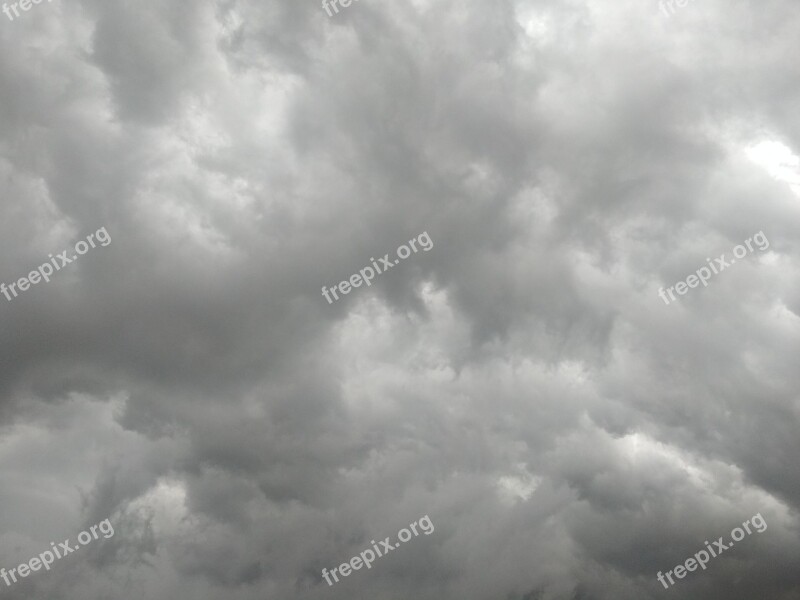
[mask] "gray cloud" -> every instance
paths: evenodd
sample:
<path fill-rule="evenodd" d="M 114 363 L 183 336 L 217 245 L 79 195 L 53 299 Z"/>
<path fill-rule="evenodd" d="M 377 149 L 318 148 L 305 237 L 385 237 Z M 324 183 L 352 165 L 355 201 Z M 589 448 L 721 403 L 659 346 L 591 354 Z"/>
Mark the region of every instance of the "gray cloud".
<path fill-rule="evenodd" d="M 0 566 L 9 569 L 108 517 L 116 534 L 3 591 L 10 598 L 316 598 L 569 600 L 654 598 L 790 600 L 798 596 L 798 383 L 794 360 L 800 339 L 797 226 L 800 218 L 800 98 L 796 62 L 800 21 L 788 0 L 738 3 L 697 0 L 665 18 L 656 1 L 539 0 L 356 2 L 329 18 L 319 3 L 234 0 L 133 3 L 87 1 L 38 5 L 0 26 L 0 282 L 11 283 L 104 225 L 113 239 L 9 302 L 0 296 L 0 500 Z M 428 513 L 437 529 L 329 588 L 320 574 Z M 668 570 L 758 512 L 770 525 L 666 591 L 655 573 Z M 425 230 L 435 243 L 330 306 L 319 293 Z M 760 230 L 771 243 L 667 307 L 657 294 Z"/>

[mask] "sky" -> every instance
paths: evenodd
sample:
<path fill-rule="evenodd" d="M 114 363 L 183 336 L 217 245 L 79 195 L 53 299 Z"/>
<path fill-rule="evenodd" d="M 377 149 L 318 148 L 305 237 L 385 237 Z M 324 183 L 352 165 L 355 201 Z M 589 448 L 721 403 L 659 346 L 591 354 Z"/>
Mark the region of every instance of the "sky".
<path fill-rule="evenodd" d="M 800 278 L 800 13 L 795 0 L 690 0 L 685 6 L 654 0 L 358 0 L 326 9 L 318 0 L 50 0 L 0 14 L 0 283 L 0 458 L 0 568 L 32 570 L 0 588 L 8 600 L 218 600 L 661 600 L 798 600 L 800 548 Z M 340 565 L 426 516 L 433 527 L 346 576 Z M 107 519 L 115 531 L 36 571 L 29 560 Z M 698 570 L 685 561 L 758 516 L 763 523 Z M 392 266 L 365 282 L 384 256 Z"/>

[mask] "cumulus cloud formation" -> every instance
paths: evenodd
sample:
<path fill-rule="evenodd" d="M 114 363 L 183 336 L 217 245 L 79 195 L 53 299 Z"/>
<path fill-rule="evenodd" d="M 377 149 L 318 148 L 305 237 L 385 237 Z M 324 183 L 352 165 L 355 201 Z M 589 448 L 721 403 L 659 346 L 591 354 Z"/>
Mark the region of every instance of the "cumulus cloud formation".
<path fill-rule="evenodd" d="M 17 286 L 44 262 L 105 226 L 111 240 L 8 301 L 0 294 L 0 567 L 12 570 L 56 543 L 109 518 L 116 533 L 0 589 L 7 598 L 329 599 L 604 600 L 800 599 L 800 470 L 800 371 L 796 368 L 800 339 L 800 77 L 800 16 L 791 0 L 694 0 L 685 6 L 654 0 L 357 1 L 335 12 L 312 0 L 54 0 L 0 15 L 0 283 Z M 330 586 L 321 575 L 426 515 L 436 528 Z M 768 525 L 666 589 L 657 578 L 758 513 Z M 426 231 L 433 243 L 329 304 L 321 293 Z M 769 240 L 702 285 L 678 288 L 667 305 L 658 294 L 760 232 Z"/>

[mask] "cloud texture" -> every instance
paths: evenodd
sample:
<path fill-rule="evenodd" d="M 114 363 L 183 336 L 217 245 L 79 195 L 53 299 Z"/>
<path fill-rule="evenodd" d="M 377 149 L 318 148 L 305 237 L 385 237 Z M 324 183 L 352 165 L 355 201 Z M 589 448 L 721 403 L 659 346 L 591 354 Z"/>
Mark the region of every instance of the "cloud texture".
<path fill-rule="evenodd" d="M 800 113 L 800 14 L 792 0 L 695 0 L 666 17 L 655 0 L 359 0 L 331 17 L 312 0 L 55 0 L 0 22 L 0 276 L 8 285 L 102 226 L 113 240 L 12 300 L 0 299 L 0 566 L 10 568 L 107 517 L 117 533 L 2 591 L 9 599 L 85 598 L 467 600 L 799 599 L 800 544 L 800 369 Z M 330 588 L 320 575 L 427 513 L 437 528 Z M 770 525 L 666 591 L 655 578 L 758 512 Z M 426 230 L 434 245 L 329 306 L 320 293 Z M 761 230 L 771 243 L 668 306 L 657 294 Z"/>

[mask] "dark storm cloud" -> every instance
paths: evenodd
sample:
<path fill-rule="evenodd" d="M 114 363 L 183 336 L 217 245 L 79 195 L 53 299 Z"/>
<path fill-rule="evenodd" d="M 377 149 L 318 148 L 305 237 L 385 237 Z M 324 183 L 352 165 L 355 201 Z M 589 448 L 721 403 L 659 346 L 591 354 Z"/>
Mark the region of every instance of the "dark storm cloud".
<path fill-rule="evenodd" d="M 667 19 L 652 1 L 357 2 L 329 18 L 318 2 L 104 2 L 43 3 L 0 29 L 0 281 L 11 282 L 104 225 L 113 240 L 0 309 L 0 470 L 3 476 L 0 566 L 14 567 L 47 546 L 105 518 L 115 523 L 116 536 L 6 591 L 9 597 L 230 598 L 503 598 L 514 600 L 634 598 L 796 598 L 798 591 L 798 376 L 795 366 L 800 334 L 797 232 L 800 182 L 797 56 L 800 20 L 788 0 L 738 3 L 696 0 Z M 759 511 L 770 526 L 667 591 L 654 578 Z M 329 588 L 320 574 L 427 513 L 437 529 Z M 771 244 L 668 307 L 656 293 L 762 229 Z M 331 305 L 319 293 L 424 230 L 435 245 Z"/>

